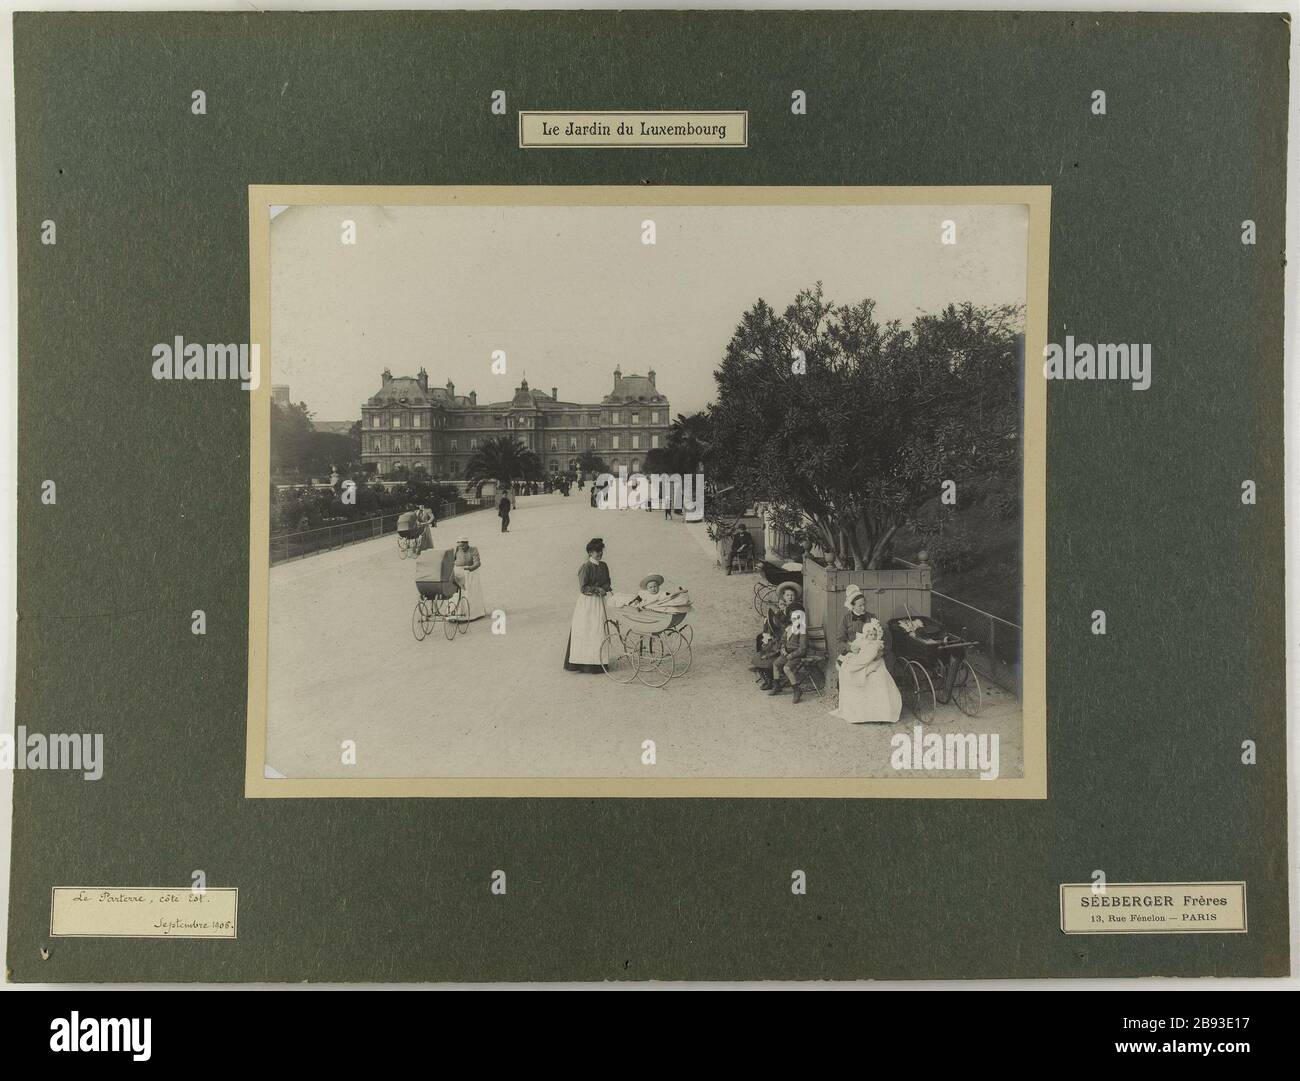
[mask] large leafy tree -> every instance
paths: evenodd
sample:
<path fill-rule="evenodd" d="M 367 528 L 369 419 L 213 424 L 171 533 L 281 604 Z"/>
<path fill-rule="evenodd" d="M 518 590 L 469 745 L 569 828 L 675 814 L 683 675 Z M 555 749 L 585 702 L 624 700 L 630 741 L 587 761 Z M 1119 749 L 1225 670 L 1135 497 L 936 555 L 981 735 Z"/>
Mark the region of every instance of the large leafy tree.
<path fill-rule="evenodd" d="M 517 480 L 540 480 L 542 475 L 541 464 L 535 453 L 530 450 L 519 440 L 509 435 L 485 439 L 466 464 L 464 479 L 479 491 L 486 482 L 493 481 L 505 486 Z"/>
<path fill-rule="evenodd" d="M 873 300 L 835 307 L 818 286 L 801 292 L 781 315 L 761 299 L 742 316 L 716 373 L 718 398 L 708 412 L 710 442 L 704 457 L 711 483 L 775 504 L 787 530 L 804 530 L 843 567 L 880 567 L 895 532 L 941 491 L 942 483 L 1000 472 L 1016 475 L 1020 462 L 1019 345 L 1023 308 L 951 305 L 938 314 L 920 316 L 910 325 L 877 322 Z"/>
<path fill-rule="evenodd" d="M 586 449 L 579 454 L 577 459 L 579 471 L 584 474 L 598 474 L 609 472 L 609 466 L 596 450 Z"/>
<path fill-rule="evenodd" d="M 328 475 L 332 467 L 337 467 L 343 475 L 352 470 L 360 460 L 360 431 L 359 422 L 353 426 L 353 434 L 347 435 L 316 431 L 313 421 L 313 414 L 303 401 L 282 406 L 273 402 L 271 408 L 271 466 L 273 475 L 303 478 Z"/>
<path fill-rule="evenodd" d="M 644 471 L 654 473 L 685 475 L 699 472 L 710 441 L 710 420 L 707 413 L 697 412 L 689 416 L 679 413 L 671 424 L 664 446 L 647 452 L 644 462 Z"/>
<path fill-rule="evenodd" d="M 303 403 L 290 403 L 283 407 L 271 402 L 270 432 L 271 436 L 270 457 L 271 470 L 274 475 L 300 474 L 304 472 L 304 462 L 314 430 L 311 413 Z"/>

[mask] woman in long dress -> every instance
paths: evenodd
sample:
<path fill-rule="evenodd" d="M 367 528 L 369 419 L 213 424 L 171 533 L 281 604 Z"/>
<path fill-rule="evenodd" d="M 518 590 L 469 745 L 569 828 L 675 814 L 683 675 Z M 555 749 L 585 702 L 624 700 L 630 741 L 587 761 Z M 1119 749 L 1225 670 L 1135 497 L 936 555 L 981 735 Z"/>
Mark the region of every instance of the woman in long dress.
<path fill-rule="evenodd" d="M 867 621 L 847 652 L 838 660 L 839 706 L 831 715 L 849 723 L 895 723 L 900 719 L 902 705 L 901 696 L 885 662 L 884 631 L 879 621 L 873 617 Z"/>
<path fill-rule="evenodd" d="M 466 536 L 461 536 L 457 540 L 454 568 L 454 575 L 468 604 L 467 622 L 484 617 L 487 613 L 483 595 L 481 576 L 481 558 L 477 549 L 471 546 Z"/>
<path fill-rule="evenodd" d="M 603 561 L 604 547 L 602 538 L 593 538 L 587 545 L 587 559 L 578 570 L 580 594 L 574 608 L 564 663 L 565 671 L 602 672 L 600 652 L 605 636 L 605 596 L 613 589 L 608 569 Z"/>

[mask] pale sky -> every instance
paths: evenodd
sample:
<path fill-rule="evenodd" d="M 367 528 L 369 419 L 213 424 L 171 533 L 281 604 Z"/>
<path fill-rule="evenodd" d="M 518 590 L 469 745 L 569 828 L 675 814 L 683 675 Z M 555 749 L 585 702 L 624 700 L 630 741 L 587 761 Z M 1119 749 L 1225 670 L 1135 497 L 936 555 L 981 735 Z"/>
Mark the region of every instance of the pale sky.
<path fill-rule="evenodd" d="M 524 374 L 537 390 L 558 387 L 561 400 L 596 403 L 612 389 L 613 369 L 642 374 L 652 367 L 674 413 L 697 411 L 714 397 L 713 373 L 743 312 L 761 296 L 780 313 L 802 288 L 822 280 L 827 298 L 839 304 L 874 298 L 879 321 L 937 311 L 950 302 L 1025 303 L 1029 211 L 1022 205 L 932 206 L 802 206 L 724 207 L 643 205 L 622 207 L 458 207 L 292 206 L 272 220 L 272 383 L 289 384 L 292 401 L 305 401 L 319 420 L 357 420 L 362 402 L 376 392 L 385 366 L 399 377 L 427 368 L 432 387 L 453 379 L 458 395 L 477 390 L 479 402 L 508 399 Z M 507 373 L 495 376 L 490 369 L 494 349 L 506 351 Z M 957 244 L 940 244 L 941 222 L 957 223 Z M 357 244 L 341 244 L 341 222 L 356 221 Z M 655 220 L 657 244 L 641 244 L 641 222 Z"/>

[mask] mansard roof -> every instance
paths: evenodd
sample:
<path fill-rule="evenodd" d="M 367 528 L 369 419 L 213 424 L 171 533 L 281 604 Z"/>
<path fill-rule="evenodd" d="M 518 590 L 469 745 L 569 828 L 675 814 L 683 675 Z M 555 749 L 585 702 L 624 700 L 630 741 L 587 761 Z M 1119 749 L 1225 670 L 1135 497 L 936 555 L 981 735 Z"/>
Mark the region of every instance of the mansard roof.
<path fill-rule="evenodd" d="M 441 393 L 445 398 L 445 391 L 422 390 L 417 379 L 413 377 L 393 377 L 383 384 L 377 393 L 371 397 L 368 404 L 381 405 L 391 402 L 400 402 L 404 404 L 429 404 L 435 393 Z"/>
<path fill-rule="evenodd" d="M 392 404 L 505 411 L 513 408 L 538 409 L 588 409 L 603 403 L 617 404 L 643 402 L 650 403 L 666 403 L 666 397 L 658 392 L 653 382 L 646 376 L 635 374 L 616 376 L 613 393 L 605 396 L 599 404 L 558 400 L 542 390 L 529 387 L 526 379 L 522 380 L 510 399 L 491 402 L 471 402 L 467 396 L 455 394 L 446 387 L 432 387 L 422 388 L 418 378 L 406 376 L 394 377 L 385 372 L 388 378 L 366 404 L 372 408 Z"/>
<path fill-rule="evenodd" d="M 665 397 L 659 393 L 648 377 L 637 374 L 623 375 L 619 374 L 616 378 L 613 392 L 602 400 L 608 403 L 636 402 L 640 401 L 651 402 L 666 401 Z"/>

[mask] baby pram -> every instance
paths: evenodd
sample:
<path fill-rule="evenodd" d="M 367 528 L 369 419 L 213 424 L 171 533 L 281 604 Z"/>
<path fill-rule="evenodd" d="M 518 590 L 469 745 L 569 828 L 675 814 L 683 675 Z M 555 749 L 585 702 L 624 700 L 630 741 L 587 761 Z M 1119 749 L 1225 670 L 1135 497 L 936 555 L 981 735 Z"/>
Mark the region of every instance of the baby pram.
<path fill-rule="evenodd" d="M 415 582 L 419 596 L 412 615 L 412 631 L 417 641 L 422 641 L 431 634 L 436 623 L 442 620 L 446 639 L 453 640 L 458 632 L 463 635 L 468 631 L 469 604 L 454 575 L 455 551 L 432 549 L 417 557 Z"/>
<path fill-rule="evenodd" d="M 788 569 L 774 562 L 770 559 L 764 557 L 759 564 L 761 580 L 754 585 L 753 605 L 757 613 L 761 616 L 765 615 L 769 607 L 775 604 L 780 586 L 789 583 L 802 583 L 803 570 L 801 564 Z"/>
<path fill-rule="evenodd" d="M 888 626 L 895 655 L 895 681 L 905 702 L 920 719 L 926 720 L 933 716 L 937 704 L 955 703 L 962 712 L 974 717 L 982 707 L 983 692 L 979 678 L 967 657 L 968 650 L 979 643 L 951 633 L 940 623 L 928 617 L 912 617 L 909 609 L 909 617 L 890 619 Z"/>
<path fill-rule="evenodd" d="M 647 686 L 662 687 L 672 679 L 686 674 L 692 662 L 692 628 L 685 622 L 691 606 L 688 590 L 679 589 L 670 593 L 656 595 L 639 604 L 606 605 L 606 637 L 601 650 L 602 668 L 616 682 L 626 684 L 637 678 Z"/>
<path fill-rule="evenodd" d="M 406 558 L 415 554 L 416 543 L 420 533 L 420 529 L 416 520 L 416 511 L 407 511 L 398 515 L 396 530 L 399 558 Z"/>

